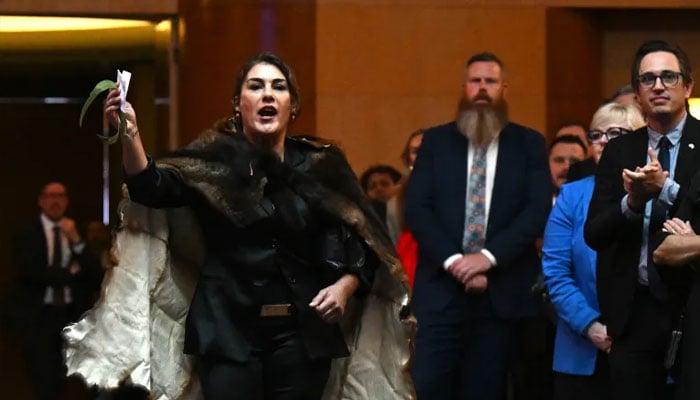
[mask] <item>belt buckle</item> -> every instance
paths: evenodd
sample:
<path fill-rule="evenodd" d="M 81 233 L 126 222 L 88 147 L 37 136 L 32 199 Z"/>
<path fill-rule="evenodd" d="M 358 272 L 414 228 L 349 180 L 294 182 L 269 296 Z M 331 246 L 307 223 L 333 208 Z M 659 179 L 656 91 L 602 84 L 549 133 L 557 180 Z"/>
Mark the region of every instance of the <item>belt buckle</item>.
<path fill-rule="evenodd" d="M 261 306 L 260 315 L 262 317 L 278 317 L 291 316 L 291 309 L 292 305 L 288 303 L 283 304 L 270 304 Z"/>

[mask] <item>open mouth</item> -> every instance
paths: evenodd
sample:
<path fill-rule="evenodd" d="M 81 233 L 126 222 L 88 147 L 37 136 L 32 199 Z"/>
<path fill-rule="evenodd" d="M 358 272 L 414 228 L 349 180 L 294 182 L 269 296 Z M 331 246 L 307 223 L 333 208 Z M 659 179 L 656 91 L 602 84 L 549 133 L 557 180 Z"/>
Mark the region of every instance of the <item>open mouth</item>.
<path fill-rule="evenodd" d="M 271 106 L 266 106 L 262 108 L 258 111 L 258 115 L 262 117 L 273 117 L 277 115 L 278 113 L 277 109 Z"/>

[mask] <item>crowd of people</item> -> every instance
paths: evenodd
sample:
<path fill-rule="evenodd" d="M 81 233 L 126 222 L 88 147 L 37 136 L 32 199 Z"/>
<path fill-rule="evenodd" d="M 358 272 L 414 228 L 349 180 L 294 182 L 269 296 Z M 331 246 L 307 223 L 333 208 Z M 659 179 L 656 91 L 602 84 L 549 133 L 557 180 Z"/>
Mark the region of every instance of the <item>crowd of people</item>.
<path fill-rule="evenodd" d="M 195 141 L 155 161 L 141 143 L 136 111 L 121 97 L 121 88 L 111 89 L 103 104 L 104 117 L 120 133 L 127 195 L 121 229 L 111 238 L 99 224 L 92 224 L 93 240 L 85 241 L 67 215 L 68 189 L 58 180 L 44 185 L 38 199 L 40 217 L 17 233 L 18 287 L 27 311 L 9 316 L 24 339 L 27 363 L 37 399 L 58 399 L 66 372 L 79 375 L 103 397 L 120 387 L 136 386 L 166 398 L 313 400 L 318 399 L 611 399 L 688 400 L 700 398 L 700 382 L 694 377 L 700 367 L 699 317 L 700 283 L 695 263 L 700 257 L 700 157 L 694 157 L 695 142 L 700 146 L 700 122 L 689 114 L 687 103 L 694 85 L 690 63 L 682 49 L 661 40 L 642 43 L 632 62 L 630 85 L 599 106 L 588 125 L 564 121 L 547 142 L 544 134 L 509 120 L 505 64 L 494 53 L 482 52 L 468 58 L 454 121 L 410 133 L 400 156 L 405 171 L 378 163 L 357 177 L 339 149 L 321 138 L 290 135 L 290 127 L 301 109 L 299 89 L 292 69 L 273 53 L 257 54 L 241 68 L 234 88 L 232 117 L 218 121 Z M 543 316 L 547 305 L 555 310 L 554 322 Z M 538 277 L 544 283 L 545 297 L 537 288 Z"/>

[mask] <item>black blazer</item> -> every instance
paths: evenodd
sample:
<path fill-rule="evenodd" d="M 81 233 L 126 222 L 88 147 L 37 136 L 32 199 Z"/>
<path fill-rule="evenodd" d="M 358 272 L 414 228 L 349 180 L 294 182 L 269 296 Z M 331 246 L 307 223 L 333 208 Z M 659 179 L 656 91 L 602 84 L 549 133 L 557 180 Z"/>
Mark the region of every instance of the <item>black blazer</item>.
<path fill-rule="evenodd" d="M 696 261 L 690 265 L 679 267 L 671 267 L 659 265 L 659 272 L 664 282 L 670 286 L 670 290 L 685 301 L 685 316 L 683 324 L 684 333 L 679 352 L 680 365 L 681 369 L 680 380 L 677 384 L 677 398 L 683 400 L 692 400 L 700 398 L 700 380 L 696 379 L 700 371 L 700 263 Z M 700 232 L 700 172 L 693 177 L 686 195 L 681 203 L 675 216 L 681 219 L 690 221 L 695 232 Z M 658 233 L 655 238 L 658 245 L 668 234 Z"/>
<path fill-rule="evenodd" d="M 584 233 L 587 244 L 598 252 L 597 267 L 597 278 L 598 296 L 601 309 L 601 319 L 608 327 L 609 334 L 614 337 L 620 335 L 624 332 L 638 277 L 638 269 L 641 246 L 643 220 L 629 221 L 622 213 L 621 202 L 626 193 L 623 186 L 622 171 L 625 168 L 633 170 L 638 166 L 644 166 L 647 162 L 648 136 L 647 128 L 643 127 L 635 132 L 610 141 L 606 146 L 597 168 L 595 189 L 591 200 Z M 674 214 L 685 195 L 690 181 L 696 171 L 700 170 L 700 122 L 688 114 L 682 134 L 674 175 L 674 179 L 681 187 L 670 214 Z M 654 232 L 649 235 L 651 247 Z"/>
<path fill-rule="evenodd" d="M 19 228 L 15 235 L 15 258 L 17 262 L 17 283 L 11 288 L 4 307 L 4 312 L 12 325 L 21 330 L 30 329 L 36 318 L 40 318 L 40 314 L 47 286 L 61 287 L 66 286 L 70 288 L 73 302 L 68 306 L 69 312 L 69 322 L 77 320 L 80 314 L 91 307 L 99 287 L 102 275 L 98 260 L 92 255 L 87 247 L 79 254 L 73 254 L 72 262 L 78 262 L 81 268 L 80 273 L 71 276 L 67 268 L 56 269 L 48 267 L 47 240 L 40 218 L 33 223 Z"/>
<path fill-rule="evenodd" d="M 245 226 L 235 226 L 228 218 L 213 207 L 202 193 L 186 185 L 181 175 L 171 169 L 159 169 L 151 160 L 148 169 L 126 180 L 131 199 L 144 205 L 157 208 L 187 206 L 191 207 L 203 229 L 206 252 L 205 258 L 186 321 L 185 352 L 190 354 L 222 356 L 237 361 L 248 361 L 252 347 L 247 339 L 254 336 L 261 305 L 292 302 L 296 307 L 301 337 L 310 358 L 347 356 L 348 351 L 338 325 L 325 323 L 308 305 L 319 290 L 332 283 L 346 272 L 357 273 L 361 282 L 370 283 L 373 273 L 365 265 L 376 267 L 377 260 L 368 252 L 359 255 L 362 268 L 353 269 L 329 260 L 334 256 L 326 254 L 323 263 L 317 262 L 322 254 L 311 254 L 317 250 L 321 251 L 321 243 L 333 242 L 347 252 L 346 240 L 358 245 L 360 238 L 346 229 L 339 235 L 328 236 L 327 224 L 332 222 L 314 217 L 315 213 L 303 199 L 291 193 L 288 181 L 268 173 L 263 200 L 258 208 L 261 214 L 248 218 Z M 285 163 L 295 170 L 303 172 L 316 149 L 287 137 L 285 148 Z M 238 187 L 232 179 L 225 183 L 229 188 L 244 194 L 248 187 Z M 230 152 L 218 155 L 236 160 L 237 155 Z M 243 163 L 244 175 L 248 174 L 248 163 Z"/>
<path fill-rule="evenodd" d="M 487 273 L 489 281 L 487 291 L 497 315 L 503 318 L 516 318 L 535 314 L 537 310 L 535 298 L 530 289 L 541 266 L 535 242 L 542 234 L 551 206 L 552 189 L 544 139 L 538 132 L 510 122 L 500 134 L 497 163 L 489 213 L 485 247 L 496 257 L 498 265 Z M 463 296 L 464 288 L 443 267 L 443 262 L 451 255 L 462 252 L 462 240 L 464 232 L 468 148 L 469 142 L 454 122 L 429 129 L 425 134 L 411 178 L 408 184 L 406 203 L 406 220 L 409 228 L 417 239 L 419 251 L 414 288 L 413 305 L 416 310 L 439 311 L 448 305 L 455 296 Z"/>

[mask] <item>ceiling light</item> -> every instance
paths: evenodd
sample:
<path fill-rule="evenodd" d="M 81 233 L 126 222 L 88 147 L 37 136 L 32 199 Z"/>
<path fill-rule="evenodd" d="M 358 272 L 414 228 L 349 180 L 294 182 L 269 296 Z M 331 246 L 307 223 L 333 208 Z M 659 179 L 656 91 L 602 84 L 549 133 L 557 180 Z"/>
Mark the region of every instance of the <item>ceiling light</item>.
<path fill-rule="evenodd" d="M 35 32 L 58 31 L 91 30 L 145 27 L 154 26 L 154 22 L 142 20 L 94 18 L 54 17 L 3 16 L 0 16 L 0 32 Z"/>

